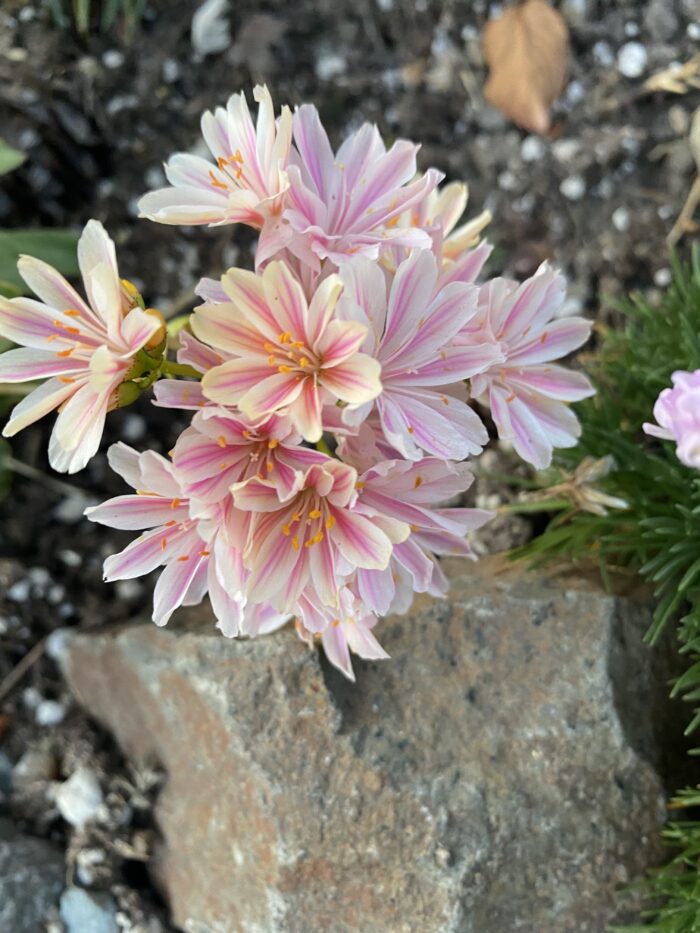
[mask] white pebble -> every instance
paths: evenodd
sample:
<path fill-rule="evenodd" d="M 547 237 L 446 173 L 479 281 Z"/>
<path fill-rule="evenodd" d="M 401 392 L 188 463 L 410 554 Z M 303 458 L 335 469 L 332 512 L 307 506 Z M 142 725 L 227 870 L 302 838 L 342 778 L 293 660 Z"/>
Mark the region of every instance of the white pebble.
<path fill-rule="evenodd" d="M 164 60 L 162 67 L 162 73 L 163 79 L 166 83 L 171 84 L 179 78 L 180 74 L 180 67 L 177 61 L 171 58 Z"/>
<path fill-rule="evenodd" d="M 103 795 L 95 773 L 87 767 L 80 766 L 68 779 L 58 786 L 55 792 L 55 802 L 62 817 L 69 823 L 77 828 L 81 828 L 87 823 L 97 818 L 103 804 Z"/>
<path fill-rule="evenodd" d="M 46 643 L 46 653 L 49 657 L 58 662 L 66 655 L 68 645 L 73 636 L 73 632 L 68 628 L 57 628 L 48 635 Z"/>
<path fill-rule="evenodd" d="M 608 68 L 612 66 L 615 60 L 613 49 L 608 42 L 602 40 L 595 43 L 593 47 L 593 54 L 595 62 L 601 67 Z"/>
<path fill-rule="evenodd" d="M 82 558 L 79 553 L 71 549 L 65 549 L 60 551 L 58 556 L 67 567 L 74 568 L 80 567 L 82 563 Z"/>
<path fill-rule="evenodd" d="M 507 191 L 514 191 L 517 187 L 518 182 L 516 176 L 511 171 L 507 170 L 500 173 L 498 177 L 498 184 L 500 189 Z"/>
<path fill-rule="evenodd" d="M 22 695 L 23 702 L 26 708 L 33 710 L 37 708 L 39 704 L 43 699 L 43 697 L 39 690 L 35 687 L 31 686 L 24 689 Z"/>
<path fill-rule="evenodd" d="M 131 413 L 125 417 L 122 427 L 122 435 L 125 440 L 131 442 L 137 441 L 144 437 L 147 427 L 145 419 L 137 414 Z"/>
<path fill-rule="evenodd" d="M 619 207 L 612 213 L 612 223 L 616 230 L 623 233 L 627 232 L 629 230 L 631 223 L 631 218 L 628 210 L 624 207 Z"/>
<path fill-rule="evenodd" d="M 647 51 L 644 45 L 639 42 L 628 42 L 619 49 L 617 59 L 617 66 L 620 73 L 626 77 L 632 79 L 638 78 L 644 73 L 647 63 Z"/>
<path fill-rule="evenodd" d="M 520 154 L 524 162 L 536 162 L 543 158 L 546 152 L 546 148 L 540 137 L 531 134 L 522 141 Z"/>
<path fill-rule="evenodd" d="M 30 589 L 30 583 L 28 579 L 18 581 L 8 588 L 6 595 L 9 600 L 19 603 L 22 603 L 26 601 L 29 595 Z"/>
<path fill-rule="evenodd" d="M 125 57 L 121 51 L 114 49 L 105 51 L 102 57 L 102 60 L 106 68 L 111 69 L 116 69 L 120 67 L 124 64 Z"/>
<path fill-rule="evenodd" d="M 670 268 L 664 267 L 655 272 L 654 277 L 654 282 L 657 287 L 664 288 L 668 287 L 672 280 L 672 274 Z"/>
<path fill-rule="evenodd" d="M 580 143 L 572 139 L 561 139 L 552 144 L 552 150 L 553 154 L 559 163 L 565 163 L 570 161 L 577 155 L 580 150 Z"/>
<path fill-rule="evenodd" d="M 334 53 L 327 53 L 319 57 L 316 63 L 315 70 L 318 80 L 327 81 L 345 72 L 347 65 L 345 59 Z"/>
<path fill-rule="evenodd" d="M 46 727 L 55 726 L 62 722 L 65 717 L 66 711 L 64 705 L 57 701 L 53 700 L 43 700 L 37 707 L 35 711 L 35 718 L 38 725 Z"/>
<path fill-rule="evenodd" d="M 700 23 L 694 22 L 688 23 L 687 30 L 686 30 L 688 37 L 695 41 L 700 40 Z"/>
<path fill-rule="evenodd" d="M 568 200 L 575 201 L 581 200 L 585 194 L 586 190 L 585 182 L 582 176 L 578 175 L 571 175 L 562 181 L 560 185 L 560 191 Z"/>

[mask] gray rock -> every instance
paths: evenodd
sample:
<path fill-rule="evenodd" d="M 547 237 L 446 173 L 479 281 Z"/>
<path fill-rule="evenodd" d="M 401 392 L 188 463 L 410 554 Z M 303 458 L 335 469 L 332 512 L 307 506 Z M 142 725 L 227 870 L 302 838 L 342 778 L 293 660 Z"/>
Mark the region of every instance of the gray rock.
<path fill-rule="evenodd" d="M 69 647 L 64 670 L 77 698 L 114 732 L 126 753 L 139 762 L 159 762 L 169 774 L 155 812 L 163 840 L 151 865 L 170 901 L 174 923 L 190 933 L 212 930 L 278 931 L 282 933 L 434 931 L 444 933 L 601 933 L 610 923 L 634 920 L 634 895 L 619 893 L 660 857 L 658 834 L 664 820 L 663 741 L 670 728 L 661 714 L 669 673 L 663 652 L 649 650 L 641 639 L 650 619 L 646 605 L 608 595 L 579 580 L 535 576 L 488 558 L 473 568 L 448 560 L 452 589 L 449 603 L 419 599 L 410 615 L 381 623 L 381 638 L 392 660 L 357 664 L 358 684 L 351 686 L 287 631 L 251 642 L 223 640 L 198 610 L 180 627 L 131 626 L 120 631 L 76 636 Z"/>
<path fill-rule="evenodd" d="M 66 890 L 61 897 L 60 906 L 60 916 L 67 929 L 67 933 L 119 933 L 119 928 L 116 921 L 116 906 L 114 902 L 109 896 L 95 893 L 78 887 L 71 887 Z"/>
<path fill-rule="evenodd" d="M 58 905 L 59 898 L 64 886 L 64 863 L 62 853 L 46 841 L 23 834 L 8 820 L 0 819 L 0 930 L 10 933 L 36 933 L 43 928 L 43 923 L 49 911 Z"/>

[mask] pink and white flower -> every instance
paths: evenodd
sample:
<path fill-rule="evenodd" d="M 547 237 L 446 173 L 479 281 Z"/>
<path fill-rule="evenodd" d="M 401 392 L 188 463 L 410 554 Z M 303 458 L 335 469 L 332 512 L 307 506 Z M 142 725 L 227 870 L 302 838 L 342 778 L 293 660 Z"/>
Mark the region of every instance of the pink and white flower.
<path fill-rule="evenodd" d="M 473 481 L 473 475 L 466 464 L 448 462 L 435 458 L 425 458 L 417 462 L 398 460 L 380 462 L 363 473 L 357 485 L 359 490 L 357 511 L 372 516 L 390 516 L 406 523 L 412 531 L 406 540 L 395 544 L 389 566 L 384 569 L 357 569 L 354 587 L 367 609 L 379 615 L 407 611 L 411 604 L 414 592 L 427 592 L 435 596 L 444 596 L 447 591 L 447 580 L 434 555 L 443 555 L 475 557 L 467 540 L 468 533 L 481 527 L 493 517 L 493 513 L 482 509 L 457 507 L 441 507 L 435 504 L 467 491 Z"/>
<path fill-rule="evenodd" d="M 153 451 L 139 454 L 122 442 L 111 446 L 108 455 L 110 466 L 136 490 L 136 495 L 117 496 L 85 511 L 88 519 L 114 528 L 146 531 L 121 552 L 108 558 L 104 565 L 105 581 L 136 578 L 163 566 L 154 591 L 153 621 L 158 625 L 165 625 L 177 607 L 198 604 L 208 592 L 220 628 L 225 635 L 252 634 L 275 627 L 287 620 L 268 606 L 249 607 L 244 592 L 247 574 L 236 551 L 229 543 L 226 532 L 230 522 L 231 498 L 206 508 L 186 497 L 176 471 L 171 463 Z"/>
<path fill-rule="evenodd" d="M 103 431 L 107 412 L 118 405 L 117 390 L 127 378 L 139 351 L 161 341 L 165 334 L 162 317 L 156 312 L 143 311 L 120 281 L 113 243 L 100 223 L 91 219 L 85 227 L 78 244 L 78 259 L 87 296 L 86 302 L 57 271 L 42 261 L 24 256 L 19 259 L 18 268 L 24 280 L 41 300 L 28 298 L 0 299 L 0 334 L 21 347 L 0 355 L 0 382 L 16 383 L 46 379 L 15 407 L 3 431 L 4 436 L 11 436 L 56 408 L 60 412 L 52 433 L 49 454 L 51 464 L 57 471 L 73 473 L 83 468 L 97 451 Z"/>
<path fill-rule="evenodd" d="M 700 369 L 693 372 L 677 371 L 671 375 L 673 387 L 664 389 L 660 394 L 654 406 L 653 411 L 657 424 L 644 423 L 644 431 L 649 435 L 676 442 L 676 455 L 684 465 L 700 470 Z"/>
<path fill-rule="evenodd" d="M 211 406 L 201 410 L 194 416 L 191 426 L 180 435 L 172 452 L 172 461 L 180 477 L 185 495 L 207 503 L 218 502 L 226 496 L 232 485 L 254 477 L 270 480 L 282 500 L 287 499 L 297 491 L 309 466 L 325 461 L 325 456 L 315 450 L 300 446 L 302 438 L 287 417 L 273 414 L 256 423 L 222 408 Z"/>
<path fill-rule="evenodd" d="M 271 261 L 259 275 L 233 268 L 222 279 L 231 303 L 204 305 L 195 311 L 191 325 L 198 338 L 232 358 L 207 372 L 202 379 L 203 392 L 212 401 L 222 405 L 237 406 L 244 415 L 254 420 L 284 409 L 306 441 L 317 442 L 323 433 L 322 407 L 325 402 L 340 400 L 352 406 L 365 404 L 381 392 L 380 363 L 359 351 L 368 330 L 362 323 L 332 319 L 342 284 L 336 275 L 329 276 L 321 283 L 309 303 L 300 284 L 284 263 Z"/>
<path fill-rule="evenodd" d="M 465 251 L 475 247 L 484 228 L 491 222 L 492 214 L 486 210 L 473 219 L 455 229 L 466 208 L 468 199 L 468 185 L 458 182 L 453 182 L 429 191 L 415 206 L 401 214 L 398 220 L 398 227 L 418 227 L 425 230 L 431 235 L 433 252 L 441 263 L 449 263 L 461 257 Z M 399 254 L 396 264 L 406 257 Z"/>
<path fill-rule="evenodd" d="M 297 634 L 311 646 L 315 637 L 319 638 L 328 660 L 350 680 L 354 682 L 355 678 L 351 660 L 351 652 L 366 660 L 380 660 L 390 658 L 377 640 L 372 630 L 378 621 L 377 617 L 368 611 L 356 594 L 348 587 L 344 587 L 339 591 L 337 608 L 328 608 L 307 594 L 303 594 L 296 607 L 297 623 Z"/>
<path fill-rule="evenodd" d="M 316 108 L 311 105 L 303 105 L 295 111 L 293 124 L 295 148 L 291 152 L 288 173 L 290 183 L 285 219 L 296 233 L 289 243 L 289 249 L 312 267 L 319 269 L 321 260 L 328 259 L 337 264 L 358 253 L 377 260 L 381 245 L 389 243 L 426 248 L 430 246 L 430 235 L 417 227 L 399 227 L 398 221 L 400 214 L 418 203 L 437 186 L 443 176 L 433 168 L 415 181 L 417 145 L 400 139 L 387 151 L 376 127 L 366 123 L 348 138 L 334 154 Z"/>
<path fill-rule="evenodd" d="M 555 318 L 565 300 L 565 278 L 544 264 L 533 277 L 520 284 L 504 279 L 494 279 L 480 289 L 478 312 L 463 331 L 460 339 L 467 344 L 490 336 L 500 348 L 502 360 L 471 379 L 472 395 L 488 404 L 500 437 L 511 442 L 518 455 L 539 469 L 546 468 L 551 462 L 554 447 L 574 447 L 580 434 L 580 424 L 567 404 L 589 396 L 595 392 L 587 376 L 551 363 L 581 346 L 590 335 L 591 323 L 580 317 Z"/>
<path fill-rule="evenodd" d="M 230 96 L 226 109 L 220 107 L 213 113 L 207 111 L 202 118 L 200 130 L 215 162 L 191 154 L 181 153 L 173 155 L 165 166 L 166 176 L 171 186 L 146 194 L 139 202 L 140 215 L 161 223 L 172 224 L 217 225 L 242 222 L 259 230 L 279 216 L 284 204 L 288 181 L 286 170 L 292 138 L 292 115 L 288 107 L 282 107 L 280 119 L 275 121 L 273 102 L 266 86 L 256 86 L 252 95 L 259 105 L 256 126 L 252 120 L 244 93 Z"/>
<path fill-rule="evenodd" d="M 384 569 L 388 566 L 394 545 L 407 537 L 410 531 L 407 525 L 390 517 L 370 518 L 355 511 L 357 473 L 352 467 L 327 457 L 324 463 L 311 465 L 304 475 L 302 483 L 294 495 L 281 502 L 275 485 L 271 480 L 254 478 L 234 486 L 232 490 L 235 508 L 251 513 L 250 531 L 242 559 L 250 572 L 246 592 L 251 602 L 267 602 L 282 612 L 292 611 L 306 587 L 325 605 L 336 606 L 341 582 L 336 568 L 341 557 L 352 568 Z"/>
<path fill-rule="evenodd" d="M 365 326 L 368 334 L 361 348 L 381 363 L 382 391 L 377 400 L 345 413 L 347 424 L 359 425 L 375 407 L 386 439 L 402 456 L 416 461 L 427 453 L 437 457 L 460 460 L 480 452 L 489 437 L 482 422 L 466 402 L 466 392 L 462 381 L 502 360 L 501 351 L 488 337 L 471 345 L 454 345 L 455 338 L 466 326 L 476 312 L 478 289 L 466 283 L 452 282 L 443 286 L 439 279 L 437 262 L 429 250 L 414 252 L 400 264 L 394 277 L 388 282 L 385 274 L 377 264 L 361 258 L 345 264 L 340 272 L 346 289 L 339 304 L 339 316 Z"/>

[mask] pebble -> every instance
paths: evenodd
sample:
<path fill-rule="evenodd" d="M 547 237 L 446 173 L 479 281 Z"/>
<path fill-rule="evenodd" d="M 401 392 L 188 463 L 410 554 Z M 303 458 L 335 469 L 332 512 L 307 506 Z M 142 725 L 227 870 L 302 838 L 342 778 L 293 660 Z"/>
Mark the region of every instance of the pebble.
<path fill-rule="evenodd" d="M 73 632 L 68 628 L 58 628 L 51 632 L 47 638 L 46 645 L 46 654 L 53 660 L 58 662 L 65 656 L 68 644 L 72 638 Z"/>
<path fill-rule="evenodd" d="M 27 578 L 22 580 L 18 581 L 8 588 L 6 595 L 9 600 L 19 603 L 26 602 L 29 596 L 30 590 L 30 582 Z"/>
<path fill-rule="evenodd" d="M 68 933 L 119 933 L 119 929 L 116 919 L 116 905 L 111 897 L 107 895 L 94 893 L 78 887 L 70 887 L 62 894 L 60 902 L 60 915 Z"/>
<path fill-rule="evenodd" d="M 334 53 L 324 53 L 317 59 L 315 67 L 316 76 L 322 81 L 327 81 L 345 72 L 347 64 L 344 58 Z"/>
<path fill-rule="evenodd" d="M 58 555 L 61 560 L 67 567 L 74 568 L 80 567 L 82 563 L 82 558 L 79 553 L 71 549 L 60 550 Z"/>
<path fill-rule="evenodd" d="M 125 416 L 121 432 L 123 439 L 129 442 L 134 442 L 143 438 L 146 434 L 147 426 L 145 419 L 139 414 L 131 413 Z"/>
<path fill-rule="evenodd" d="M 538 136 L 530 135 L 523 140 L 520 151 L 521 157 L 525 162 L 536 162 L 543 158 L 546 152 L 546 146 Z"/>
<path fill-rule="evenodd" d="M 77 490 L 75 494 L 66 496 L 53 511 L 53 516 L 60 522 L 66 524 L 75 524 L 79 521 L 82 521 L 85 508 L 90 505 L 96 504 L 96 500 Z"/>
<path fill-rule="evenodd" d="M 560 192 L 569 200 L 574 201 L 578 201 L 582 199 L 586 192 L 586 185 L 582 176 L 578 175 L 571 175 L 562 181 L 560 185 Z"/>
<path fill-rule="evenodd" d="M 54 755 L 47 749 L 36 748 L 27 750 L 14 766 L 12 773 L 13 782 L 15 786 L 30 784 L 36 781 L 48 781 L 52 779 L 56 770 L 56 761 Z"/>
<path fill-rule="evenodd" d="M 619 49 L 617 57 L 617 63 L 618 71 L 624 76 L 631 79 L 639 78 L 644 73 L 647 63 L 647 51 L 644 45 L 639 42 L 628 42 Z"/>
<path fill-rule="evenodd" d="M 162 67 L 162 73 L 163 79 L 166 83 L 170 84 L 176 81 L 180 76 L 180 67 L 178 62 L 174 59 L 169 58 L 169 59 L 164 60 Z"/>
<path fill-rule="evenodd" d="M 671 270 L 667 267 L 663 267 L 655 272 L 654 277 L 654 282 L 657 287 L 664 288 L 668 287 L 671 283 L 672 279 L 672 275 Z"/>
<path fill-rule="evenodd" d="M 120 50 L 112 49 L 104 52 L 102 59 L 104 66 L 109 69 L 115 69 L 119 68 L 124 64 L 125 58 L 124 54 Z"/>
<path fill-rule="evenodd" d="M 624 207 L 619 207 L 612 213 L 612 223 L 616 230 L 623 233 L 627 232 L 630 228 L 631 222 L 630 212 Z"/>
<path fill-rule="evenodd" d="M 612 48 L 609 43 L 603 40 L 600 40 L 593 45 L 593 54 L 595 62 L 602 67 L 609 68 L 614 64 L 615 56 Z"/>
<path fill-rule="evenodd" d="M 55 802 L 62 817 L 73 826 L 80 828 L 97 817 L 103 804 L 103 795 L 96 775 L 91 769 L 81 766 L 55 790 Z"/>
<path fill-rule="evenodd" d="M 46 727 L 55 726 L 62 722 L 65 717 L 66 709 L 64 705 L 58 701 L 47 699 L 40 702 L 35 711 L 35 718 L 38 725 Z"/>
<path fill-rule="evenodd" d="M 575 156 L 579 153 L 581 146 L 577 140 L 571 139 L 561 139 L 552 144 L 552 152 L 557 161 L 561 163 L 566 163 L 572 161 Z"/>
<path fill-rule="evenodd" d="M 686 30 L 688 37 L 695 41 L 700 41 L 700 23 L 693 22 L 688 25 Z"/>

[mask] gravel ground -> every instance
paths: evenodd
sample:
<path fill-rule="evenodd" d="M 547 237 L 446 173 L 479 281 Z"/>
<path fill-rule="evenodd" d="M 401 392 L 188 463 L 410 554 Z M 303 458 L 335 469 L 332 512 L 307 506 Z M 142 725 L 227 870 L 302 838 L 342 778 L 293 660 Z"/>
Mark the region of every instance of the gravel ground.
<path fill-rule="evenodd" d="M 524 134 L 484 102 L 480 33 L 498 4 L 400 0 L 309 0 L 230 4 L 231 41 L 224 50 L 203 56 L 193 49 L 190 28 L 196 2 L 151 2 L 131 45 L 97 34 L 85 42 L 52 26 L 42 5 L 4 0 L 0 14 L 0 118 L 5 140 L 29 153 L 27 162 L 0 186 L 0 225 L 81 225 L 90 216 L 101 218 L 117 241 L 123 273 L 142 287 L 149 303 L 170 313 L 188 308 L 196 279 L 235 263 L 249 265 L 251 239 L 244 233 L 160 227 L 135 219 L 138 196 L 163 182 L 161 163 L 172 151 L 197 147 L 199 114 L 241 88 L 265 79 L 280 102 L 314 101 L 335 140 L 367 119 L 377 123 L 386 137 L 408 136 L 423 143 L 419 160 L 471 185 L 470 211 L 492 210 L 493 271 L 526 277 L 546 258 L 562 266 L 572 280 L 568 310 L 615 324 L 610 300 L 633 288 L 655 294 L 671 277 L 664 241 L 691 185 L 694 168 L 686 138 L 690 117 L 700 103 L 700 89 L 679 95 L 645 93 L 643 80 L 700 52 L 700 0 L 603 3 L 592 0 L 566 0 L 558 5 L 571 30 L 572 59 L 566 88 L 555 108 L 548 138 Z M 158 773 L 133 773 L 108 740 L 69 702 L 55 664 L 62 628 L 122 621 L 140 614 L 150 601 L 150 584 L 135 580 L 107 588 L 101 581 L 101 559 L 126 539 L 80 520 L 85 504 L 121 490 L 100 456 L 85 473 L 66 483 L 50 476 L 44 453 L 48 431 L 41 425 L 12 441 L 13 456 L 27 465 L 30 475 L 14 475 L 10 493 L 0 503 L 0 684 L 43 637 L 52 637 L 22 680 L 5 698 L 0 716 L 0 813 L 66 849 L 67 880 L 109 895 L 116 921 L 123 930 L 171 930 L 144 866 L 154 830 L 149 805 L 160 783 Z M 107 442 L 119 436 L 134 444 L 169 449 L 180 426 L 145 403 L 113 416 Z M 77 788 L 87 798 L 96 777 L 101 797 L 98 819 L 81 829 L 59 805 L 61 784 L 86 768 L 93 776 Z M 528 538 L 532 525 L 522 519 L 499 522 L 480 543 L 481 550 L 497 550 Z M 480 504 L 498 504 L 507 494 L 485 477 Z M 504 473 L 514 467 L 506 452 L 494 452 L 488 469 Z M 56 912 L 51 930 L 62 929 Z"/>

